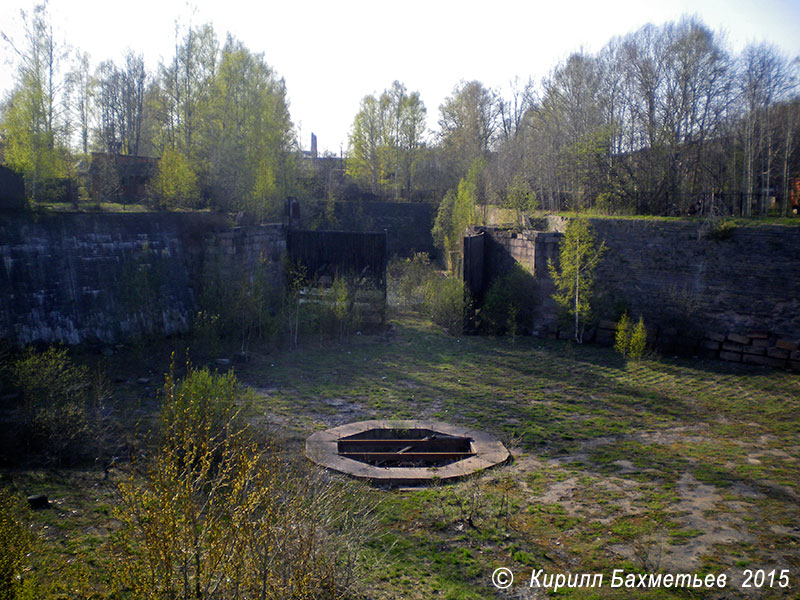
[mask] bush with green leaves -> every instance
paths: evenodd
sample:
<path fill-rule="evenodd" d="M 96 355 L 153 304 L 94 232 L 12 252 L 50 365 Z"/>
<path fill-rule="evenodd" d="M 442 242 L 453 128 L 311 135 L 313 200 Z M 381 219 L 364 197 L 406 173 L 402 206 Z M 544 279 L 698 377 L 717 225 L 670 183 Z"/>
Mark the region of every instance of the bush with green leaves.
<path fill-rule="evenodd" d="M 114 561 L 113 588 L 128 599 L 260 598 L 266 600 L 283 598 L 337 600 L 348 597 L 357 582 L 358 552 L 375 524 L 370 521 L 373 506 L 362 486 L 327 478 L 302 461 L 290 462 L 279 451 L 259 441 L 256 433 L 241 416 L 242 391 L 232 374 L 220 375 L 190 368 L 182 382 L 175 379 L 173 369 L 167 377 L 162 404 L 158 446 L 152 459 L 120 485 L 122 503 L 116 515 L 121 525 L 113 540 Z"/>
<path fill-rule="evenodd" d="M 625 357 L 629 357 L 634 360 L 638 360 L 645 357 L 647 350 L 647 331 L 645 326 L 643 317 L 640 317 L 636 325 L 632 324 L 626 312 L 621 317 L 618 322 L 615 335 L 615 340 L 614 349 Z"/>
<path fill-rule="evenodd" d="M 630 320 L 626 311 L 620 318 L 617 324 L 615 335 L 615 340 L 614 349 L 618 352 L 625 358 L 629 353 L 632 328 Z"/>
<path fill-rule="evenodd" d="M 572 321 L 574 328 L 574 336 L 577 343 L 582 343 L 585 326 L 592 319 L 592 301 L 595 278 L 595 270 L 607 248 L 604 241 L 597 245 L 593 230 L 588 220 L 580 215 L 570 220 L 559 248 L 559 258 L 557 266 L 553 261 L 548 261 L 548 269 L 556 288 L 553 298 L 560 308 L 564 323 Z"/>
<path fill-rule="evenodd" d="M 470 311 L 472 303 L 464 284 L 459 278 L 439 276 L 429 280 L 426 286 L 424 309 L 434 323 L 442 327 L 451 334 L 456 335 L 462 333 L 466 319 Z"/>
<path fill-rule="evenodd" d="M 181 153 L 168 147 L 163 150 L 155 175 L 150 182 L 150 192 L 168 208 L 198 208 L 200 201 L 200 192 L 198 178 L 193 169 L 191 162 Z"/>
<path fill-rule="evenodd" d="M 74 462 L 86 457 L 87 452 L 96 448 L 96 434 L 100 410 L 98 394 L 103 394 L 90 376 L 88 368 L 74 363 L 69 357 L 66 350 L 52 347 L 41 353 L 30 349 L 11 364 L 12 381 L 22 392 L 23 402 L 21 419 L 28 452 L 42 453 L 49 459 L 60 464 Z"/>
<path fill-rule="evenodd" d="M 647 333 L 643 318 L 641 317 L 633 329 L 631 334 L 629 350 L 629 354 L 632 359 L 637 360 L 642 358 L 645 356 L 647 348 Z"/>
<path fill-rule="evenodd" d="M 204 283 L 199 302 L 201 309 L 192 325 L 195 341 L 203 351 L 207 348 L 218 349 L 223 339 L 237 340 L 242 351 L 246 351 L 252 339 L 263 339 L 275 343 L 285 334 L 292 306 L 292 289 L 287 292 L 275 289 L 266 266 L 267 259 L 260 256 L 258 267 L 250 274 L 243 268 L 232 274 L 220 259 L 209 259 L 204 266 Z"/>
<path fill-rule="evenodd" d="M 532 275 L 519 264 L 515 264 L 511 270 L 494 281 L 485 295 L 479 314 L 481 329 L 486 332 L 497 335 L 509 334 L 514 336 L 531 328 L 534 320 L 537 307 L 537 285 Z"/>
<path fill-rule="evenodd" d="M 417 252 L 412 257 L 403 259 L 396 258 L 387 265 L 387 276 L 389 292 L 389 302 L 400 308 L 416 310 L 422 308 L 425 302 L 425 292 L 428 281 L 439 275 L 428 254 L 423 252 Z"/>

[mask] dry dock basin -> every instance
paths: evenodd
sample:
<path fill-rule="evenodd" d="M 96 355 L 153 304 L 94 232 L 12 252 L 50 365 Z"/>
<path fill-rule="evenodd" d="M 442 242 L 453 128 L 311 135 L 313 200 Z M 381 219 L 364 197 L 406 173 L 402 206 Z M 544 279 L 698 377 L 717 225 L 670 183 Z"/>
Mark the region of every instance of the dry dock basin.
<path fill-rule="evenodd" d="M 381 485 L 423 485 L 432 481 L 462 477 L 504 462 L 509 458 L 509 452 L 499 440 L 481 431 L 434 421 L 402 420 L 371 420 L 348 424 L 314 433 L 306 440 L 306 456 L 321 466 Z"/>

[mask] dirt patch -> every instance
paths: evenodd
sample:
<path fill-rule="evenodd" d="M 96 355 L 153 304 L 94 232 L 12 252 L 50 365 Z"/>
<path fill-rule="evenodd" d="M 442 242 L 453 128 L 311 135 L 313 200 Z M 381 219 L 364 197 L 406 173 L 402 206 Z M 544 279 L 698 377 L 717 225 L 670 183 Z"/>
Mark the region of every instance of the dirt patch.
<path fill-rule="evenodd" d="M 671 527 L 659 530 L 656 534 L 627 543 L 613 544 L 607 548 L 621 557 L 641 566 L 645 564 L 674 572 L 702 567 L 703 556 L 714 554 L 718 547 L 758 542 L 746 525 L 758 508 L 752 504 L 766 495 L 744 483 L 738 482 L 725 489 L 725 498 L 720 488 L 700 482 L 689 472 L 683 472 L 676 483 L 673 492 L 676 500 L 667 502 L 664 509 L 671 517 Z M 595 522 L 611 525 L 620 518 L 646 513 L 643 484 L 629 476 L 648 471 L 637 468 L 630 460 L 622 459 L 612 462 L 619 470 L 612 475 L 598 477 L 594 474 L 588 482 L 575 474 L 576 464 L 590 463 L 591 450 L 628 440 L 651 444 L 704 443 L 710 440 L 702 434 L 703 426 L 678 428 L 656 432 L 645 432 L 628 436 L 608 436 L 587 441 L 581 447 L 579 452 L 542 461 L 532 457 L 522 457 L 514 467 L 524 471 L 536 469 L 570 469 L 570 475 L 563 479 L 549 483 L 544 491 L 529 498 L 533 502 L 561 505 L 568 515 L 587 518 Z M 752 461 L 763 455 L 793 458 L 782 451 L 761 450 L 750 455 Z"/>

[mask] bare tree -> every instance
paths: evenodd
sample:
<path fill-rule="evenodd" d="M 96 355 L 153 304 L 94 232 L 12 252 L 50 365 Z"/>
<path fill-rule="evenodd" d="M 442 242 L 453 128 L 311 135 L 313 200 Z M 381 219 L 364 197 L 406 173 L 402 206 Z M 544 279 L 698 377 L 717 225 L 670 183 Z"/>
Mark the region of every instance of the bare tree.
<path fill-rule="evenodd" d="M 67 88 L 70 99 L 69 105 L 72 117 L 77 123 L 78 128 L 79 148 L 84 155 L 88 155 L 89 149 L 89 139 L 92 119 L 91 117 L 94 98 L 95 81 L 90 72 L 89 54 L 83 52 L 76 52 L 75 61 L 67 77 Z"/>
<path fill-rule="evenodd" d="M 100 147 L 110 154 L 125 154 L 133 156 L 139 155 L 144 114 L 144 102 L 146 75 L 142 56 L 127 52 L 124 68 L 117 67 L 113 62 L 107 61 L 100 64 L 97 73 L 98 90 L 97 99 L 99 117 L 98 140 Z"/>

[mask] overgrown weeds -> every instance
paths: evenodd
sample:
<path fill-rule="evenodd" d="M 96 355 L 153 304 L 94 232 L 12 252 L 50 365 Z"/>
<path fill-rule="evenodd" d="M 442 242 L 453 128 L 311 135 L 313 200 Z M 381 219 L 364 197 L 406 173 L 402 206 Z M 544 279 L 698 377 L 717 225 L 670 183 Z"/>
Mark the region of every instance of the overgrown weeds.
<path fill-rule="evenodd" d="M 391 305 L 404 310 L 418 310 L 429 316 L 431 320 L 451 334 L 456 335 L 462 333 L 472 307 L 472 301 L 462 281 L 437 269 L 426 253 L 416 253 L 412 258 L 392 260 L 387 269 Z"/>

